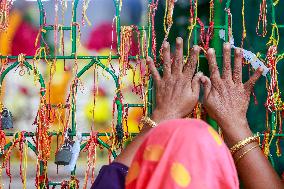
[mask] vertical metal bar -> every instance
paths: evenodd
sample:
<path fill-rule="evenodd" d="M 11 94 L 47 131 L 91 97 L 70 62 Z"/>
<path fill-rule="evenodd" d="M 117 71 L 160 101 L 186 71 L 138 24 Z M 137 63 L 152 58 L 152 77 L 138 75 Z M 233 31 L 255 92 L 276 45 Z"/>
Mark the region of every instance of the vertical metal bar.
<path fill-rule="evenodd" d="M 44 44 L 43 38 L 44 40 L 46 36 L 46 32 L 43 32 L 43 27 L 45 23 L 44 16 L 45 18 L 44 8 L 41 0 L 37 0 L 38 5 L 39 9 L 40 17 L 40 37 L 39 35 L 40 41 L 40 45 L 41 47 L 45 47 L 45 42 Z M 41 55 L 39 55 L 43 57 L 45 56 L 43 51 L 42 53 L 41 51 Z"/>
<path fill-rule="evenodd" d="M 154 87 L 154 83 L 152 78 L 151 77 L 148 83 L 148 88 L 147 101 L 148 103 L 146 104 L 147 112 L 147 116 L 151 116 L 151 115 L 153 112 L 153 99 L 154 91 L 153 93 Z M 149 6 L 148 9 L 149 18 L 148 21 L 147 26 L 148 24 L 148 35 L 147 39 L 148 43 L 148 51 L 147 49 L 148 56 L 153 57 L 152 52 L 152 33 L 152 18 L 150 14 L 151 13 L 151 6 Z M 148 4 L 150 5 L 152 4 L 152 0 L 148 0 Z"/>
<path fill-rule="evenodd" d="M 225 14 L 225 27 L 224 25 L 225 29 L 225 37 L 226 41 L 229 41 L 229 31 L 228 30 L 229 26 L 229 22 L 228 18 L 229 20 L 229 15 L 227 14 Z M 228 11 L 229 7 L 230 9 L 230 4 L 231 0 L 228 0 L 226 3 L 226 7 L 225 11 Z"/>
<path fill-rule="evenodd" d="M 121 42 L 120 38 L 121 28 L 120 13 L 120 5 L 119 0 L 114 0 L 115 6 L 116 23 L 116 27 L 117 39 L 117 45 L 118 53 L 120 52 Z"/>
<path fill-rule="evenodd" d="M 276 122 L 277 116 L 276 118 L 277 114 L 277 111 L 273 111 L 271 114 L 271 125 L 270 127 L 272 132 L 275 132 L 277 127 Z M 271 6 L 271 10 L 272 8 L 271 13 L 272 11 L 271 15 L 272 19 L 272 24 L 276 24 L 275 15 L 275 6 L 274 8 L 273 0 L 270 0 Z M 273 78 L 269 77 L 270 78 L 269 81 L 272 82 L 271 79 Z M 272 33 L 272 34 L 275 38 L 274 33 Z M 269 75 L 270 77 L 270 74 Z M 268 77 L 267 78 L 268 80 Z"/>
<path fill-rule="evenodd" d="M 44 22 L 44 10 L 43 5 L 41 0 L 37 0 L 38 5 L 39 9 L 40 18 L 39 22 L 40 20 L 40 26 L 43 26 Z"/>
<path fill-rule="evenodd" d="M 196 25 L 195 25 L 193 29 L 193 36 L 194 34 L 193 41 L 194 45 L 197 45 L 198 43 L 198 38 L 197 34 L 198 36 Z M 198 14 L 197 16 L 197 11 L 194 11 L 194 18 L 197 18 Z M 194 4 L 195 6 L 195 1 L 194 0 L 190 0 L 192 1 L 192 6 Z M 198 7 L 197 3 L 195 8 L 197 9 L 198 8 L 197 5 Z"/>
<path fill-rule="evenodd" d="M 215 29 L 214 32 L 213 38 L 211 42 L 211 47 L 215 49 L 216 54 L 218 58 L 217 59 L 217 63 L 219 68 L 222 68 L 222 56 L 218 56 L 218 55 L 222 55 L 222 44 L 220 41 L 219 34 L 219 30 Z M 219 26 L 223 24 L 222 20 L 222 14 L 224 10 L 223 10 L 222 6 L 223 2 L 222 4 L 219 0 L 214 0 L 214 26 Z M 209 117 L 207 117 L 207 120 L 210 125 L 215 129 L 217 130 L 218 128 L 216 121 Z"/>
<path fill-rule="evenodd" d="M 76 26 L 77 18 L 77 9 L 79 0 L 75 0 L 73 1 L 72 20 L 71 32 L 72 38 L 71 36 L 72 44 L 72 54 L 74 57 L 76 53 L 77 37 L 77 24 Z"/>

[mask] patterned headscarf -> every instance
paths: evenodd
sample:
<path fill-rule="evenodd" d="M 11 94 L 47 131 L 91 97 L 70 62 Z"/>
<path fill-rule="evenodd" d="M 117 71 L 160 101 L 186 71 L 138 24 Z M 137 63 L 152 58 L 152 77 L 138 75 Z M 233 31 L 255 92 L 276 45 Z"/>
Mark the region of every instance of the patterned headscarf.
<path fill-rule="evenodd" d="M 160 124 L 150 132 L 136 154 L 126 178 L 126 189 L 180 189 L 184 188 L 193 189 L 239 189 L 239 183 L 235 166 L 231 155 L 226 145 L 214 129 L 204 122 L 199 120 L 189 119 L 181 119 L 164 122 Z"/>

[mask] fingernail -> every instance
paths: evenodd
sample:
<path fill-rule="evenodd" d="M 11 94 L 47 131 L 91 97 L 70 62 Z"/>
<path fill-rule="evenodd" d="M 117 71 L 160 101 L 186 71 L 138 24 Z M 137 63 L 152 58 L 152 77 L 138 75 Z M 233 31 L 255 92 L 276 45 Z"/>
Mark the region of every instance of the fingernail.
<path fill-rule="evenodd" d="M 216 51 L 212 48 L 209 48 L 207 52 L 209 55 L 213 55 L 215 52 Z"/>
<path fill-rule="evenodd" d="M 177 43 L 180 43 L 184 40 L 180 37 L 177 37 L 176 40 Z"/>
<path fill-rule="evenodd" d="M 195 74 L 200 77 L 203 76 L 203 72 L 200 71 Z"/>
<path fill-rule="evenodd" d="M 166 48 L 167 48 L 169 44 L 166 40 L 163 44 L 163 47 Z"/>
<path fill-rule="evenodd" d="M 240 48 L 236 48 L 236 53 L 239 54 L 241 53 L 241 49 Z"/>
<path fill-rule="evenodd" d="M 231 48 L 231 44 L 228 42 L 226 42 L 223 44 L 224 48 Z"/>
<path fill-rule="evenodd" d="M 198 45 L 194 45 L 193 48 L 193 49 L 195 52 L 200 51 L 200 47 Z"/>

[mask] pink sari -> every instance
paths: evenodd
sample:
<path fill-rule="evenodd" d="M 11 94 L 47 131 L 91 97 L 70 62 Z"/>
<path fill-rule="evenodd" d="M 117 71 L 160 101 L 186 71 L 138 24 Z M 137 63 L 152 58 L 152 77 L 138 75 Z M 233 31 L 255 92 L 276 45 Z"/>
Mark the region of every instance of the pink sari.
<path fill-rule="evenodd" d="M 239 183 L 235 166 L 231 155 L 226 145 L 215 131 L 203 121 L 191 119 L 182 119 L 178 120 L 173 120 L 164 122 L 150 132 L 136 154 L 126 178 L 126 189 L 180 189 L 184 188 L 193 189 L 239 189 Z"/>

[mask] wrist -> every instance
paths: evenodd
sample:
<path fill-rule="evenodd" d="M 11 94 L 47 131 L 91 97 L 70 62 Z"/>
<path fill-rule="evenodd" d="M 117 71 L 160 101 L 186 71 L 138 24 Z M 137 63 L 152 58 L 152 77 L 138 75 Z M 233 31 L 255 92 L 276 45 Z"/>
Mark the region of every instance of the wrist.
<path fill-rule="evenodd" d="M 158 109 L 155 109 L 151 117 L 151 118 L 154 122 L 158 124 L 162 122 L 163 121 L 173 119 L 178 119 L 183 117 L 174 114 L 170 114 L 169 112 L 162 111 Z"/>
<path fill-rule="evenodd" d="M 240 119 L 237 121 L 233 121 L 226 123 L 221 123 L 219 124 L 222 130 L 224 137 L 224 139 L 228 146 L 231 147 L 240 141 L 244 139 L 253 135 L 253 134 L 249 127 L 248 123 L 246 119 Z"/>

